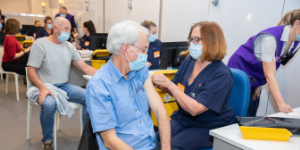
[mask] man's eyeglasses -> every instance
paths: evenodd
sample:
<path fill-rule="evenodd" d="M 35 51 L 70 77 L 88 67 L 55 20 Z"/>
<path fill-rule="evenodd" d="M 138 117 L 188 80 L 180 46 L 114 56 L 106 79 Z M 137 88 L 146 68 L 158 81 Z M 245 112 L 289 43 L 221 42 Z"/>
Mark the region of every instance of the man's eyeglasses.
<path fill-rule="evenodd" d="M 131 45 L 138 48 L 143 52 L 141 53 L 148 53 L 148 49 L 145 50 L 141 48 L 134 45 Z"/>

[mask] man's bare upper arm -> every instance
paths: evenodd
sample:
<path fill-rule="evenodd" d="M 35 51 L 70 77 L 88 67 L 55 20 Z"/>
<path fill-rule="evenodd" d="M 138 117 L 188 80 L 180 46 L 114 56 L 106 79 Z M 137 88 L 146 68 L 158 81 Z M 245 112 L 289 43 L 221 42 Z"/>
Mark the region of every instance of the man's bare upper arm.
<path fill-rule="evenodd" d="M 148 77 L 144 85 L 144 88 L 146 91 L 147 96 L 149 105 L 152 111 L 157 115 L 157 114 L 160 109 L 164 109 L 164 106 L 161 98 L 157 92 L 152 82 L 150 77 Z"/>

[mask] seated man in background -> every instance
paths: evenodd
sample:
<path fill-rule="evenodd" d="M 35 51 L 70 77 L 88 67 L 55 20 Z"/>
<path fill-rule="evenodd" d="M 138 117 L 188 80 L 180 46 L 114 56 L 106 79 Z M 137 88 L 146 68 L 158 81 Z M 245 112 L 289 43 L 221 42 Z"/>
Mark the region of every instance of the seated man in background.
<path fill-rule="evenodd" d="M 93 131 L 97 136 L 98 145 L 100 150 L 109 149 L 130 149 L 145 150 L 154 149 L 156 145 L 156 140 L 153 123 L 148 112 L 149 106 L 154 113 L 158 120 L 159 129 L 162 149 L 170 149 L 170 128 L 169 117 L 160 97 L 156 91 L 149 77 L 148 70 L 149 68 L 145 65 L 147 61 L 147 51 L 149 44 L 147 38 L 148 30 L 134 22 L 128 21 L 124 21 L 113 26 L 109 31 L 107 43 L 107 49 L 113 55 L 106 65 L 96 72 L 89 82 L 87 88 L 87 93 L 86 97 L 88 110 L 91 120 Z"/>
<path fill-rule="evenodd" d="M 54 22 L 53 31 L 54 32 L 53 36 L 40 38 L 41 39 L 36 40 L 32 46 L 32 48 L 28 63 L 28 76 L 33 85 L 39 89 L 39 97 L 38 102 L 41 106 L 40 119 L 41 124 L 43 133 L 43 150 L 52 150 L 53 148 L 52 142 L 53 136 L 54 115 L 56 110 L 56 102 L 53 93 L 46 87 L 44 83 L 49 83 L 65 91 L 69 97 L 68 101 L 78 103 L 83 106 L 82 117 L 83 115 L 83 123 L 85 123 L 86 115 L 85 89 L 74 85 L 68 84 L 68 79 L 70 68 L 71 63 L 86 74 L 93 75 L 96 71 L 96 69 L 88 65 L 82 60 L 77 51 L 75 47 L 70 43 L 65 41 L 69 38 L 71 26 L 67 19 L 61 17 L 57 17 Z"/>
<path fill-rule="evenodd" d="M 31 28 L 27 31 L 25 35 L 28 36 L 34 36 L 35 30 L 35 28 L 36 27 L 41 27 L 41 22 L 37 20 L 35 20 L 34 26 L 35 26 L 35 27 L 31 27 L 33 28 Z"/>
<path fill-rule="evenodd" d="M 76 26 L 77 28 L 75 21 L 74 16 L 70 14 L 67 12 L 67 8 L 65 6 L 61 6 L 59 10 L 59 11 L 58 15 L 57 13 L 55 17 L 60 17 L 58 16 L 65 18 L 70 21 L 71 25 L 71 32 L 77 33 L 77 31 Z"/>

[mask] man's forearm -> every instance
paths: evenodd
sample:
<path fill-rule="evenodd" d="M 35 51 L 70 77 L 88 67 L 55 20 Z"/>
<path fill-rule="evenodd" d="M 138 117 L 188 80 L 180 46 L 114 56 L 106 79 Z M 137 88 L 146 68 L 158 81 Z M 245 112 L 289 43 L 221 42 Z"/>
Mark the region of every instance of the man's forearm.
<path fill-rule="evenodd" d="M 97 69 L 93 68 L 92 66 L 86 65 L 87 67 L 85 74 L 92 76 L 97 72 Z"/>
<path fill-rule="evenodd" d="M 44 83 L 40 80 L 36 72 L 36 69 L 30 66 L 27 68 L 28 77 L 31 83 L 35 86 L 40 89 L 42 88 L 46 88 L 45 87 Z"/>
<path fill-rule="evenodd" d="M 171 146 L 171 133 L 169 117 L 167 113 L 165 112 L 167 111 L 161 111 L 163 112 L 159 113 L 158 118 L 158 126 L 160 138 L 161 145 L 161 149 L 164 150 L 169 150 L 171 149 L 170 144 Z"/>
<path fill-rule="evenodd" d="M 116 150 L 133 150 L 133 148 L 131 147 L 122 140 L 121 139 L 117 137 L 115 129 L 110 129 L 99 133 L 103 141 L 105 147 L 109 149 Z"/>

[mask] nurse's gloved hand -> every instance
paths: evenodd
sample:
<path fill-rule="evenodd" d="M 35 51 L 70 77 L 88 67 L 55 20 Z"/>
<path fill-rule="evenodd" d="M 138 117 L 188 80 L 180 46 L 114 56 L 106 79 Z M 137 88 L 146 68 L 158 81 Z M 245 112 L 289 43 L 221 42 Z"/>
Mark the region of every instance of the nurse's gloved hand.
<path fill-rule="evenodd" d="M 293 111 L 290 106 L 291 105 L 288 105 L 284 103 L 285 104 L 279 104 L 278 107 L 281 112 L 288 113 L 293 112 Z"/>
<path fill-rule="evenodd" d="M 152 82 L 158 86 L 165 88 L 168 88 L 173 82 L 163 74 L 159 73 L 160 74 L 156 74 L 152 76 Z"/>

